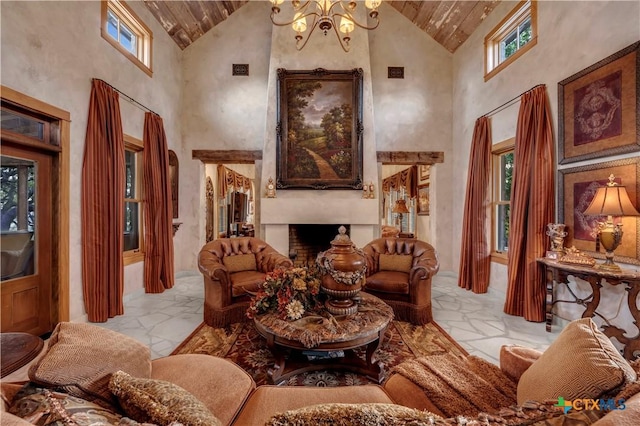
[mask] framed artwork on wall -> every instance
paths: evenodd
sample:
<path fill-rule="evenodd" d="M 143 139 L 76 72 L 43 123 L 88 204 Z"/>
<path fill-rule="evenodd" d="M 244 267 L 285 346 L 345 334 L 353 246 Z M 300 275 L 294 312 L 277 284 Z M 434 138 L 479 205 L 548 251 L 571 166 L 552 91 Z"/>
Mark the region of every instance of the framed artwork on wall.
<path fill-rule="evenodd" d="M 362 68 L 344 71 L 330 71 L 320 68 L 310 71 L 294 71 L 278 68 L 278 110 L 276 162 L 276 187 L 280 189 L 362 189 L 363 128 L 362 123 L 362 87 L 363 73 Z"/>
<path fill-rule="evenodd" d="M 640 150 L 640 81 L 638 77 L 640 70 L 640 41 L 625 48 L 558 83 L 558 113 L 559 163 L 563 164 Z"/>
<path fill-rule="evenodd" d="M 558 192 L 559 222 L 566 224 L 568 234 L 565 240 L 565 247 L 573 246 L 595 258 L 604 259 L 604 249 L 596 250 L 595 230 L 597 229 L 597 222 L 605 220 L 605 217 L 589 216 L 583 214 L 591 202 L 598 188 L 607 185 L 609 175 L 613 174 L 617 183 L 625 186 L 632 203 L 637 207 L 640 200 L 640 158 L 611 161 L 577 167 L 558 170 Z M 640 218 L 634 217 L 613 218 L 615 223 L 622 223 L 623 235 L 621 244 L 615 251 L 615 260 L 620 262 L 640 265 Z"/>
<path fill-rule="evenodd" d="M 419 171 L 418 169 L 419 181 L 421 183 L 428 182 L 430 179 L 430 171 L 431 165 L 424 165 L 424 164 L 418 166 Z"/>
<path fill-rule="evenodd" d="M 429 184 L 418 185 L 417 206 L 417 211 L 418 215 L 430 215 L 430 207 Z"/>

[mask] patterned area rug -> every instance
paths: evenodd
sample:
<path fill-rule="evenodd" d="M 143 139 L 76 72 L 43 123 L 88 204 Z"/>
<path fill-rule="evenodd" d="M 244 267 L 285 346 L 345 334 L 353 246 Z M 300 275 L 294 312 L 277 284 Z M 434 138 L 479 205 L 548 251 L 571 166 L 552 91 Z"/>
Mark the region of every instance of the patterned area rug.
<path fill-rule="evenodd" d="M 171 355 L 193 353 L 206 354 L 226 358 L 234 362 L 250 374 L 258 385 L 268 384 L 268 369 L 272 367 L 275 360 L 267 346 L 265 339 L 257 333 L 252 322 L 236 323 L 224 328 L 214 328 L 202 323 Z M 374 355 L 375 359 L 381 362 L 387 372 L 393 367 L 405 360 L 423 356 L 448 353 L 463 357 L 469 355 L 451 337 L 435 323 L 419 326 L 394 320 L 387 330 L 383 344 Z M 300 386 L 339 386 L 358 385 L 372 383 L 366 377 L 350 372 L 322 370 L 294 375 L 282 384 Z M 358 354 L 364 359 L 364 350 Z"/>

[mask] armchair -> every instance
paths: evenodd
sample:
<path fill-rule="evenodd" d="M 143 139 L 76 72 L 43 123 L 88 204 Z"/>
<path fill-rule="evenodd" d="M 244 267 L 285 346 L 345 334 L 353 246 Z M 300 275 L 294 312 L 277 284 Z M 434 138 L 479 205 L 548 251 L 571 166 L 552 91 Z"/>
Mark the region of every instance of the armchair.
<path fill-rule="evenodd" d="M 367 244 L 363 249 L 367 264 L 366 281 L 364 290 L 382 299 L 393 308 L 396 319 L 410 322 L 414 324 L 425 324 L 432 321 L 431 295 L 431 278 L 438 272 L 439 264 L 434 248 L 426 242 L 415 239 L 401 238 L 378 238 Z"/>
<path fill-rule="evenodd" d="M 204 311 L 204 322 L 213 327 L 223 327 L 231 323 L 246 320 L 245 314 L 251 296 L 249 292 L 256 292 L 265 279 L 266 273 L 280 267 L 292 267 L 293 263 L 289 258 L 281 254 L 262 240 L 252 237 L 240 237 L 236 238 L 221 238 L 210 242 L 203 246 L 198 257 L 198 267 L 204 277 L 205 294 Z"/>

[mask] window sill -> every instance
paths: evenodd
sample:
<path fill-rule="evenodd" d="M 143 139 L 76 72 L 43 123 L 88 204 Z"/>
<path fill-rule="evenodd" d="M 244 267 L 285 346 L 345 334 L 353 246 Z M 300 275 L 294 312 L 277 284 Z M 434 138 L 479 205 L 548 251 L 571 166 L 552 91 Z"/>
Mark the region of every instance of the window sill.
<path fill-rule="evenodd" d="M 124 266 L 126 266 L 135 263 L 143 262 L 145 257 L 144 252 L 134 252 L 130 253 L 127 253 L 123 254 L 123 262 Z"/>
<path fill-rule="evenodd" d="M 522 47 L 507 59 L 485 74 L 484 81 L 486 82 L 496 75 L 533 47 L 537 44 L 537 36 L 529 41 L 526 45 Z"/>
<path fill-rule="evenodd" d="M 491 262 L 492 262 L 498 263 L 504 265 L 508 265 L 508 257 L 506 254 L 498 253 L 495 252 L 491 254 Z"/>

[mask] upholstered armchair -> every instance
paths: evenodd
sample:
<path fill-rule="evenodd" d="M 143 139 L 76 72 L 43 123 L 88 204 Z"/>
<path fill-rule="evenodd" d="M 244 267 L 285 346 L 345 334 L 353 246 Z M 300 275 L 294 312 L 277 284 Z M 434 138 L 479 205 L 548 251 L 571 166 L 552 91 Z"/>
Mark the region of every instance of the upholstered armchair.
<path fill-rule="evenodd" d="M 236 238 L 221 238 L 210 242 L 203 246 L 198 256 L 198 266 L 204 277 L 205 294 L 204 311 L 204 322 L 213 327 L 223 327 L 231 323 L 242 321 L 246 319 L 245 313 L 251 296 L 250 292 L 256 292 L 265 280 L 266 273 L 280 267 L 292 267 L 293 263 L 289 258 L 281 254 L 262 240 L 252 237 L 240 237 Z"/>
<path fill-rule="evenodd" d="M 431 278 L 438 272 L 439 264 L 434 248 L 426 242 L 415 239 L 399 238 L 379 238 L 372 241 L 363 248 L 367 264 L 365 291 L 382 299 L 393 308 L 396 319 L 410 322 L 414 324 L 425 324 L 432 321 L 431 295 Z"/>

